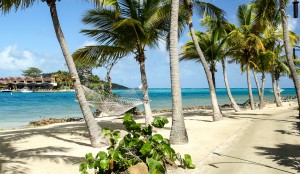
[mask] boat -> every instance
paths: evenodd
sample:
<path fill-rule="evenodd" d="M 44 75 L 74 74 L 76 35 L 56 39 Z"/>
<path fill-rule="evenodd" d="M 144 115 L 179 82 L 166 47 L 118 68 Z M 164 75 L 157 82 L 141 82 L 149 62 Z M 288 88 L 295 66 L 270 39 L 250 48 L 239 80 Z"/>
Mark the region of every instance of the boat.
<path fill-rule="evenodd" d="M 284 89 L 278 88 L 277 87 L 277 91 L 280 93 L 284 91 Z M 273 93 L 273 89 L 269 90 L 269 91 Z"/>
<path fill-rule="evenodd" d="M 1 89 L 0 92 L 12 92 L 14 90 L 8 89 Z"/>
<path fill-rule="evenodd" d="M 139 90 L 143 90 L 143 84 L 141 84 L 138 88 Z"/>
<path fill-rule="evenodd" d="M 26 87 L 23 88 L 19 90 L 19 91 L 23 93 L 29 93 L 33 92 L 33 91 Z"/>

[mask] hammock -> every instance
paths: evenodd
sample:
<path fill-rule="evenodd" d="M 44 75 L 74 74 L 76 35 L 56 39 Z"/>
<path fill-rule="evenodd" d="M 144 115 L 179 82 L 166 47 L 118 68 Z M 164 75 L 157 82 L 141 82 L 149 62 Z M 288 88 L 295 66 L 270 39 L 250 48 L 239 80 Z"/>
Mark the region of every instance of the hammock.
<path fill-rule="evenodd" d="M 137 106 L 142 104 L 143 102 L 136 94 L 135 92 L 131 92 L 129 91 L 126 96 L 106 96 L 102 95 L 99 91 L 93 90 L 83 86 L 84 93 L 88 102 L 89 106 L 96 109 L 96 111 L 98 110 L 108 115 L 120 115 L 133 108 Z"/>

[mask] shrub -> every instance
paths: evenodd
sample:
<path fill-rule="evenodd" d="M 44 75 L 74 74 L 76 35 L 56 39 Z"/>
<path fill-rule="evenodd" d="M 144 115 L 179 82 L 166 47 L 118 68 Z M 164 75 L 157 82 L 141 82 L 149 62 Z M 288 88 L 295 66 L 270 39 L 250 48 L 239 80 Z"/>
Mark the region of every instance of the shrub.
<path fill-rule="evenodd" d="M 162 128 L 169 122 L 165 117 L 156 117 L 152 123 L 152 125 L 145 126 L 143 127 L 132 119 L 131 115 L 127 114 L 124 118 L 123 124 L 128 132 L 121 140 L 120 135 L 120 131 L 114 131 L 107 129 L 103 129 L 103 134 L 109 137 L 111 145 L 108 149 L 108 152 L 101 151 L 95 156 L 95 159 L 91 153 L 85 154 L 86 161 L 80 164 L 80 172 L 83 174 L 88 174 L 87 169 L 95 169 L 95 173 L 101 174 L 120 173 L 132 166 L 140 162 L 145 162 L 148 166 L 150 174 L 164 174 L 166 170 L 167 165 L 176 166 L 175 162 L 179 161 L 182 168 L 195 168 L 195 166 L 192 162 L 191 156 L 186 153 L 182 159 L 180 154 L 176 153 L 174 149 L 170 145 L 170 141 L 159 134 L 153 134 L 152 130 L 153 127 Z"/>

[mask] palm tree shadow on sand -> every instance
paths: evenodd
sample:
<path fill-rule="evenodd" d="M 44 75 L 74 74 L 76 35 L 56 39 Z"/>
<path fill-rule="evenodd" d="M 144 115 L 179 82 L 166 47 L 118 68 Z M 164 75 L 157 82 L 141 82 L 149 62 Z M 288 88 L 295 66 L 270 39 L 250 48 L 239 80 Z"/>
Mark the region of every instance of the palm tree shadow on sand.
<path fill-rule="evenodd" d="M 30 168 L 28 168 L 28 165 L 33 165 L 28 161 L 32 160 L 37 161 L 45 161 L 58 164 L 62 162 L 66 164 L 72 164 L 79 165 L 80 162 L 84 161 L 84 155 L 81 157 L 76 156 L 67 153 L 73 149 L 65 147 L 58 145 L 52 146 L 49 139 L 49 145 L 43 145 L 26 149 L 18 149 L 16 145 L 20 142 L 23 143 L 29 141 L 29 138 L 36 136 L 58 140 L 64 142 L 82 146 L 91 147 L 91 145 L 87 143 L 80 141 L 82 140 L 75 137 L 82 137 L 86 139 L 89 137 L 85 123 L 71 123 L 66 125 L 56 125 L 50 128 L 45 127 L 37 128 L 29 129 L 4 132 L 0 132 L 0 174 L 8 174 L 12 173 L 24 174 L 31 173 Z M 114 123 L 110 121 L 101 121 L 98 125 L 105 127 L 116 130 L 124 130 L 124 126 L 120 123 Z M 72 138 L 66 138 L 62 135 L 69 134 Z"/>
<path fill-rule="evenodd" d="M 268 159 L 272 159 L 274 161 L 278 164 L 287 167 L 289 167 L 297 171 L 298 172 L 300 172 L 300 145 L 288 144 L 279 144 L 275 146 L 277 147 L 255 147 L 256 149 L 261 151 L 262 152 L 257 152 L 257 154 L 267 156 Z"/>

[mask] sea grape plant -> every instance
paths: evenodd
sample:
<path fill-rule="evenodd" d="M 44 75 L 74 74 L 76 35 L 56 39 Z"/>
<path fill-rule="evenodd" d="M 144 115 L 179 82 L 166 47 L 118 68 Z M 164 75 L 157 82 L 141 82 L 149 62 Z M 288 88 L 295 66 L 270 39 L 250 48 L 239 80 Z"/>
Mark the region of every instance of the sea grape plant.
<path fill-rule="evenodd" d="M 175 152 L 175 151 L 170 145 L 170 141 L 159 134 L 153 134 L 153 127 L 158 128 L 163 128 L 169 121 L 164 117 L 156 117 L 150 126 L 141 126 L 141 124 L 135 122 L 132 118 L 130 114 L 124 116 L 123 124 L 128 132 L 121 140 L 120 131 L 114 131 L 107 129 L 103 129 L 103 134 L 109 137 L 110 145 L 107 152 L 101 151 L 95 157 L 90 153 L 86 154 L 85 158 L 85 162 L 81 163 L 79 171 L 83 174 L 88 174 L 87 169 L 94 169 L 97 174 L 102 174 L 120 173 L 132 166 L 138 163 L 143 162 L 147 164 L 150 174 L 165 174 L 167 165 L 173 166 L 177 166 L 175 162 L 178 161 L 181 167 L 193 169 L 195 166 L 192 162 L 191 156 L 186 153 L 182 159 L 180 154 Z"/>

